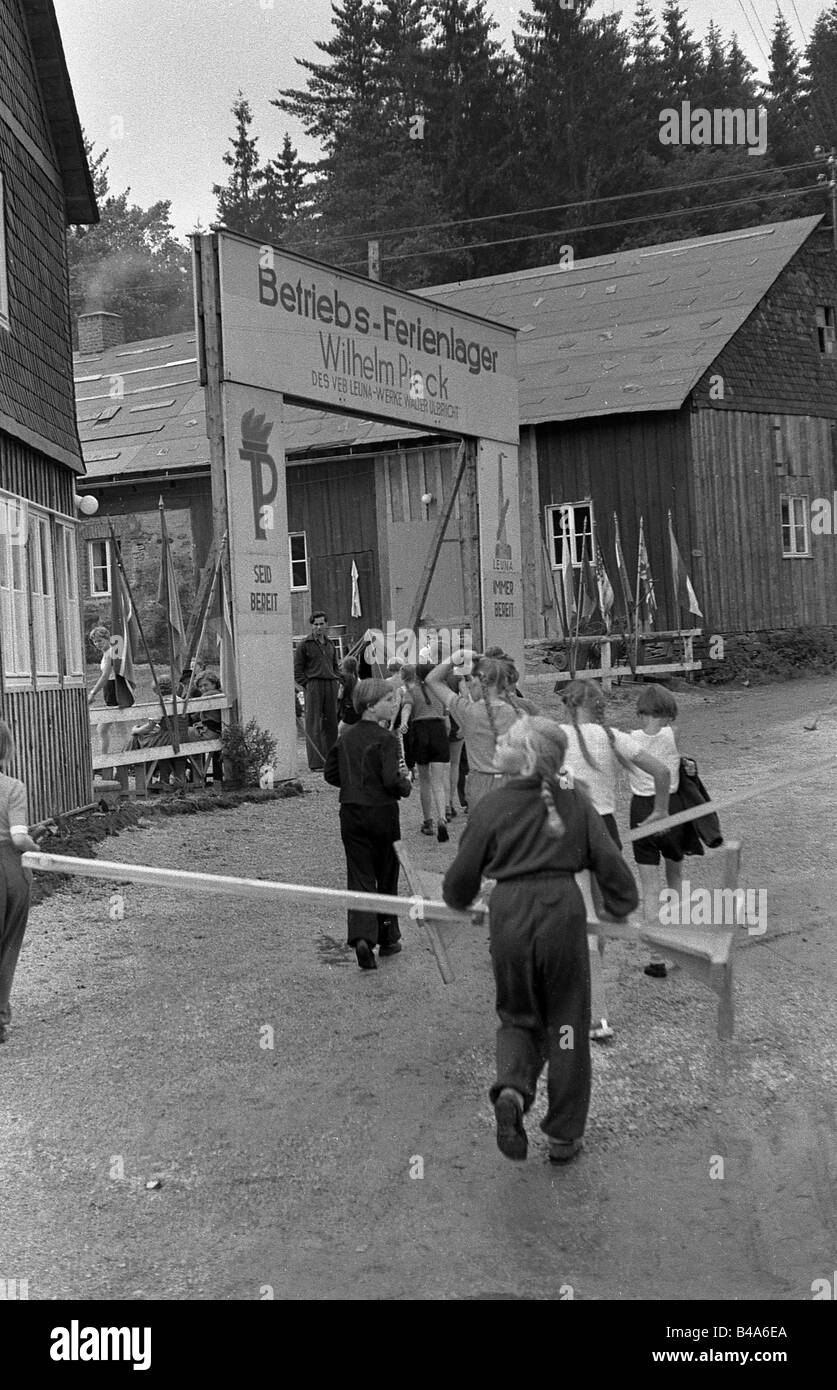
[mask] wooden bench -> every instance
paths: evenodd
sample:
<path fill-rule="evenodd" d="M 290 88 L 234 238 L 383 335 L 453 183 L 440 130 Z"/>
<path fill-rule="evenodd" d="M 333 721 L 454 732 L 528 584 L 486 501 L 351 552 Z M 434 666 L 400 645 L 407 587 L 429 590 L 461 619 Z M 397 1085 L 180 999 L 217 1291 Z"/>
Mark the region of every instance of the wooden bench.
<path fill-rule="evenodd" d="M 145 795 L 158 763 L 176 758 L 183 758 L 187 760 L 200 784 L 204 786 L 212 753 L 222 753 L 223 745 L 220 738 L 196 740 L 181 744 L 177 752 L 169 745 L 160 745 L 143 749 L 121 750 L 92 756 L 93 771 L 104 771 L 114 768 L 124 795 L 128 792 L 128 768 L 135 767 L 135 786 L 137 795 Z M 159 702 L 134 705 L 127 709 L 100 707 L 90 710 L 90 723 L 94 728 L 103 724 L 138 724 L 162 718 Z M 228 711 L 233 703 L 222 694 L 212 696 L 198 697 L 188 702 L 187 716 L 210 711 Z M 178 719 L 181 715 L 182 701 L 178 700 Z"/>
<path fill-rule="evenodd" d="M 655 948 L 682 968 L 687 975 L 708 987 L 718 996 L 717 1036 L 724 1041 L 732 1038 L 734 1030 L 733 989 L 733 955 L 736 932 L 722 927 L 695 928 L 683 927 L 647 927 L 635 917 L 613 923 L 600 920 L 596 915 L 589 884 L 589 870 L 576 877 L 588 911 L 588 935 L 591 951 L 602 962 L 606 939 L 642 942 Z M 445 983 L 454 978 L 438 919 L 434 920 L 431 904 L 442 900 L 442 874 L 417 868 L 403 842 L 396 842 L 396 848 L 411 894 L 424 900 L 421 916 Z M 739 841 L 730 841 L 711 853 L 723 858 L 723 887 L 735 889 L 738 885 L 741 846 Z M 600 968 L 592 971 L 594 984 L 593 1019 L 606 1016 Z M 490 913 L 490 897 L 487 906 Z"/>

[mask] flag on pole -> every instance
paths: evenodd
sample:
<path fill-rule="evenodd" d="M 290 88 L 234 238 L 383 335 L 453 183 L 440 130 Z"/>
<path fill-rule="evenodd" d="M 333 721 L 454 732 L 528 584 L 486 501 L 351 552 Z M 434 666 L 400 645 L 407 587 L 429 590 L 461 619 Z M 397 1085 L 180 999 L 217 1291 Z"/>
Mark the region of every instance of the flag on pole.
<path fill-rule="evenodd" d="M 565 510 L 562 514 L 562 554 L 561 567 L 563 600 L 567 631 L 569 637 L 573 616 L 576 611 L 576 606 L 572 557 L 569 530 L 569 515 Z"/>
<path fill-rule="evenodd" d="M 675 593 L 679 607 L 699 617 L 703 617 L 695 591 L 692 585 L 674 535 L 671 511 L 668 511 L 668 520 L 673 580 Z"/>
<path fill-rule="evenodd" d="M 597 541 L 596 545 L 595 566 L 599 605 L 604 621 L 606 630 L 609 634 L 611 628 L 611 616 L 615 598 L 613 589 L 605 568 L 601 546 Z"/>
<path fill-rule="evenodd" d="M 637 599 L 640 600 L 640 585 L 642 592 L 642 601 L 645 607 L 645 617 L 648 624 L 653 625 L 657 610 L 657 604 L 644 535 L 644 519 L 640 515 L 638 550 L 638 590 Z"/>
<path fill-rule="evenodd" d="M 351 583 L 352 587 L 351 596 L 351 618 L 358 618 L 362 616 L 358 582 L 358 571 L 355 562 L 353 558 L 351 569 Z"/>
<path fill-rule="evenodd" d="M 230 610 L 222 552 L 220 566 L 219 589 L 220 619 L 218 625 L 218 637 L 220 677 L 222 691 L 232 703 L 238 699 L 235 658 Z"/>
<path fill-rule="evenodd" d="M 599 602 L 596 580 L 590 560 L 588 550 L 588 534 L 585 529 L 582 542 L 581 581 L 580 593 L 581 609 L 581 620 L 586 621 L 596 612 Z"/>
<path fill-rule="evenodd" d="M 170 542 L 165 529 L 165 521 L 163 516 L 163 534 L 160 577 L 158 587 L 157 602 L 167 610 L 167 619 L 171 632 L 172 647 L 175 655 L 177 670 L 172 672 L 172 678 L 175 686 L 185 666 L 188 649 L 185 624 L 183 619 L 176 576 L 171 554 Z"/>
<path fill-rule="evenodd" d="M 136 647 L 139 640 L 139 632 L 133 606 L 123 574 L 121 557 L 116 540 L 112 538 L 110 543 L 112 559 L 111 572 L 112 585 L 111 602 L 111 633 L 113 640 L 111 651 L 112 669 L 117 689 L 117 696 L 120 707 L 134 703 L 133 692 L 136 682 L 134 663 Z"/>
<path fill-rule="evenodd" d="M 615 549 L 616 564 L 621 590 L 627 624 L 629 629 L 633 626 L 633 598 L 622 548 L 618 520 L 616 513 L 614 513 Z"/>

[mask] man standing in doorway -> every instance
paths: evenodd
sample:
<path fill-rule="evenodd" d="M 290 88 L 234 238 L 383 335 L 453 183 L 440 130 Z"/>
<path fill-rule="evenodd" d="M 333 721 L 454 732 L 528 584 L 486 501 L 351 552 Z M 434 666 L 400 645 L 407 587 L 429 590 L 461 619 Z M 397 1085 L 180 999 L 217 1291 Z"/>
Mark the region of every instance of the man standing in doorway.
<path fill-rule="evenodd" d="M 326 635 L 327 619 L 325 612 L 314 612 L 310 619 L 312 633 L 297 646 L 294 663 L 294 679 L 303 690 L 305 697 L 305 724 L 308 765 L 311 770 L 323 769 L 327 755 L 338 737 L 337 710 L 337 690 L 339 679 L 336 646 Z"/>

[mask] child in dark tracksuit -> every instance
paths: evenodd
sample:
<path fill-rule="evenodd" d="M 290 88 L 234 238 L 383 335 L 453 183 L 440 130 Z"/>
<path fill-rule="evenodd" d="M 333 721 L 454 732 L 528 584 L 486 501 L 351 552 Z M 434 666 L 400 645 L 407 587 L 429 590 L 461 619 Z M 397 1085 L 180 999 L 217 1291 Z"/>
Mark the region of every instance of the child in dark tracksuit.
<path fill-rule="evenodd" d="M 489 1093 L 495 1109 L 498 1148 L 510 1159 L 525 1159 L 528 1145 L 522 1117 L 534 1101 L 538 1076 L 548 1061 L 548 1109 L 542 1127 L 549 1139 L 550 1159 L 562 1163 L 579 1151 L 589 1106 L 591 1079 L 589 1035 L 590 975 L 585 904 L 572 875 L 589 867 L 598 881 L 608 913 L 622 919 L 638 906 L 634 877 L 585 793 L 560 787 L 559 776 L 567 748 L 560 726 L 545 717 L 523 717 L 497 740 L 496 766 L 511 779 L 481 799 L 470 817 L 455 860 L 444 878 L 443 897 L 448 906 L 464 910 L 478 894 L 483 874 L 497 881 L 490 900 L 490 940 L 500 1026 L 497 1035 L 497 1078 Z"/>
<path fill-rule="evenodd" d="M 369 679 L 358 682 L 354 692 L 355 707 L 360 716 L 358 723 L 346 728 L 329 752 L 323 769 L 325 781 L 340 787 L 340 827 L 347 863 L 347 888 L 397 896 L 400 865 L 393 845 L 400 837 L 399 798 L 410 795 L 411 783 L 401 759 L 400 741 L 380 721 L 390 722 L 398 707 L 399 695 L 387 681 Z M 380 957 L 396 954 L 402 950 L 397 916 L 355 909 L 348 909 L 348 944 L 354 946 L 361 970 L 377 969 L 373 946 L 378 945 Z"/>

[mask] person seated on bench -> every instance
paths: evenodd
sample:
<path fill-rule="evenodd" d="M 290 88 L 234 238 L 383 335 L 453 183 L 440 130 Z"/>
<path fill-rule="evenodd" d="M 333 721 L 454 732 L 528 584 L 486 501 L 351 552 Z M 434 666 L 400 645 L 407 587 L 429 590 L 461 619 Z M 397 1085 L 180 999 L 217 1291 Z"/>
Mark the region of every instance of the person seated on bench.
<path fill-rule="evenodd" d="M 199 713 L 191 722 L 191 737 L 220 740 L 222 736 L 222 710 L 206 710 Z M 207 670 L 202 673 L 197 683 L 197 692 L 200 697 L 214 696 L 222 691 L 219 677 L 213 672 Z M 222 781 L 222 753 L 212 752 L 212 761 L 211 780 Z"/>
<path fill-rule="evenodd" d="M 174 722 L 169 714 L 168 719 L 151 720 L 133 727 L 127 750 L 144 749 L 171 745 L 172 731 L 172 723 L 176 723 L 178 742 L 182 743 L 187 742 L 189 737 L 188 719 L 178 715 Z M 167 785 L 171 773 L 176 783 L 184 784 L 185 778 L 186 758 L 162 759 L 158 764 L 158 774 L 162 784 Z M 158 680 L 158 693 L 165 698 L 170 698 L 172 692 L 171 681 L 167 676 L 161 676 Z"/>

